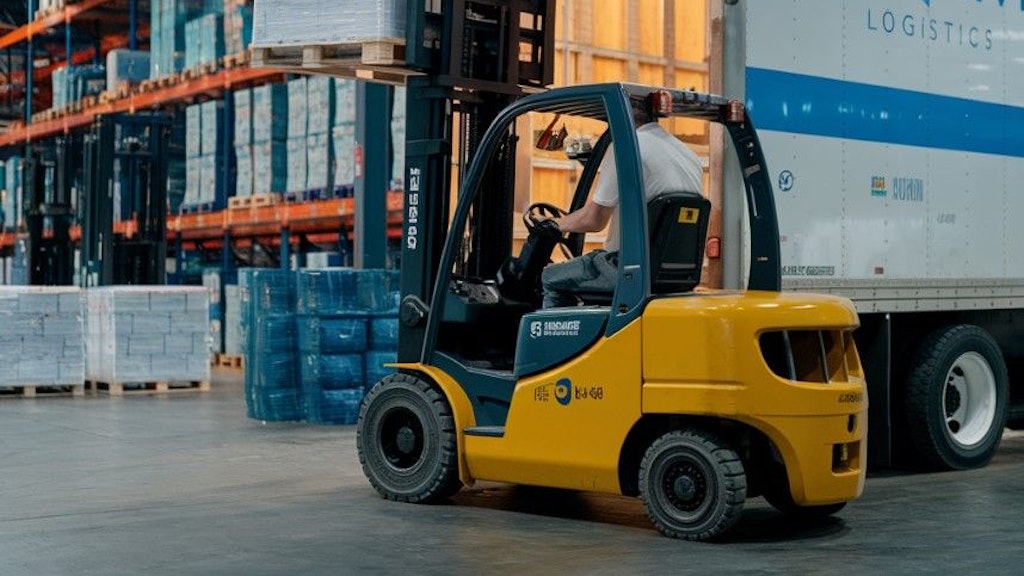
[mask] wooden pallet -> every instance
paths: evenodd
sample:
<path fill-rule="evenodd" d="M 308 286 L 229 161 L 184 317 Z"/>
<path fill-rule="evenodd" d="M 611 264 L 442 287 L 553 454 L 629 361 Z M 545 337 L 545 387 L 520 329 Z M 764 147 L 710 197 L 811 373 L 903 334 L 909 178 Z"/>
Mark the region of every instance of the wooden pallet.
<path fill-rule="evenodd" d="M 87 381 L 90 392 L 99 393 L 105 393 L 111 396 L 172 393 L 181 392 L 208 391 L 210 387 L 210 380 L 196 380 L 192 381 L 160 381 L 138 382 L 117 382 Z"/>
<path fill-rule="evenodd" d="M 246 65 L 250 61 L 249 52 L 243 52 L 224 56 L 221 60 L 222 67 L 226 69 L 232 69 Z"/>
<path fill-rule="evenodd" d="M 280 199 L 280 195 L 273 193 L 262 193 L 249 196 L 233 197 L 228 197 L 228 209 L 242 209 L 274 205 L 278 203 Z"/>
<path fill-rule="evenodd" d="M 211 356 L 211 365 L 217 367 L 224 367 L 239 370 L 243 369 L 244 363 L 244 357 L 239 355 L 215 354 Z"/>
<path fill-rule="evenodd" d="M 370 41 L 338 44 L 292 46 L 252 47 L 251 66 L 255 68 L 272 68 L 301 73 L 325 74 L 402 85 L 408 76 L 421 74 L 421 72 L 405 68 L 405 50 L 404 39 L 384 39 Z"/>
<path fill-rule="evenodd" d="M 0 398 L 29 398 L 63 396 L 72 396 L 77 397 L 84 396 L 85 388 L 84 384 L 69 385 L 37 384 L 35 385 L 25 385 L 5 387 L 0 387 Z"/>

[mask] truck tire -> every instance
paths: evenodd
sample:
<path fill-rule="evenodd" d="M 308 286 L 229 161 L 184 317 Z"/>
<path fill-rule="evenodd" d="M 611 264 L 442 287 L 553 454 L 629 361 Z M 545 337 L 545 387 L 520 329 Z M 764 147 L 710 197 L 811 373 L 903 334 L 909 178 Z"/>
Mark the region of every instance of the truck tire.
<path fill-rule="evenodd" d="M 432 503 L 455 494 L 462 486 L 458 473 L 457 441 L 454 420 L 450 406 L 442 394 L 427 382 L 415 376 L 404 374 L 393 374 L 387 376 L 374 386 L 364 399 L 360 411 L 357 428 L 357 448 L 362 469 L 372 485 L 382 497 L 391 500 L 415 503 Z"/>
<path fill-rule="evenodd" d="M 994 455 L 1000 442 L 1007 413 L 1008 383 L 1007 370 L 997 343 L 985 330 L 973 325 L 956 325 L 942 328 L 928 335 L 922 342 L 914 354 L 905 393 L 907 433 L 911 448 L 925 466 L 941 469 L 971 469 L 985 466 Z"/>
<path fill-rule="evenodd" d="M 672 538 L 702 541 L 718 536 L 734 525 L 740 518 L 746 497 L 746 478 L 743 464 L 735 452 L 713 435 L 696 429 L 669 432 L 655 440 L 647 450 L 640 465 L 639 476 L 640 493 L 648 515 L 661 533 Z"/>

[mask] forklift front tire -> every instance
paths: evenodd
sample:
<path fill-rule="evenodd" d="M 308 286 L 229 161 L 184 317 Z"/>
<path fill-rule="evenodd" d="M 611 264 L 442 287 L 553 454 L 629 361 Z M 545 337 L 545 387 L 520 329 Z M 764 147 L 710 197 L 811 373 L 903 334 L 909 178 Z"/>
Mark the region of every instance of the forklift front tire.
<path fill-rule="evenodd" d="M 357 448 L 364 473 L 380 495 L 389 500 L 416 503 L 432 503 L 454 495 L 462 486 L 458 475 L 457 440 L 452 409 L 442 394 L 427 382 L 415 376 L 404 374 L 394 374 L 386 377 L 371 389 L 362 403 L 357 428 Z"/>
<path fill-rule="evenodd" d="M 668 433 L 655 440 L 648 449 L 641 463 L 639 474 L 641 495 L 648 515 L 661 533 L 672 538 L 701 541 L 712 539 L 732 527 L 740 518 L 746 497 L 746 478 L 743 464 L 736 453 L 712 434 L 696 430 L 682 430 Z"/>

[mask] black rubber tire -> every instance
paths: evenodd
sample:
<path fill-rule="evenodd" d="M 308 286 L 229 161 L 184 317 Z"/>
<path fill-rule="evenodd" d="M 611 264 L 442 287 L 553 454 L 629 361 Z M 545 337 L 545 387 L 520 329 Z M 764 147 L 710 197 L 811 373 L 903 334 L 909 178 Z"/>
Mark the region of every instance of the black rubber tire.
<path fill-rule="evenodd" d="M 914 354 L 905 390 L 906 432 L 913 455 L 922 464 L 933 469 L 969 469 L 983 467 L 990 461 L 998 449 L 1007 415 L 1008 383 L 1007 370 L 998 345 L 986 331 L 974 325 L 956 325 L 940 328 L 924 338 Z"/>
<path fill-rule="evenodd" d="M 357 428 L 357 448 L 362 469 L 373 487 L 386 499 L 414 503 L 432 503 L 454 495 L 462 486 L 458 473 L 457 439 L 454 420 L 450 406 L 442 394 L 427 382 L 417 377 L 406 374 L 390 374 L 375 385 L 365 397 L 360 410 Z"/>
<path fill-rule="evenodd" d="M 682 430 L 668 433 L 655 440 L 647 450 L 640 464 L 639 475 L 640 493 L 648 515 L 660 533 L 673 538 L 700 541 L 709 540 L 725 532 L 739 520 L 746 498 L 746 477 L 744 467 L 737 453 L 711 433 L 694 430 Z"/>

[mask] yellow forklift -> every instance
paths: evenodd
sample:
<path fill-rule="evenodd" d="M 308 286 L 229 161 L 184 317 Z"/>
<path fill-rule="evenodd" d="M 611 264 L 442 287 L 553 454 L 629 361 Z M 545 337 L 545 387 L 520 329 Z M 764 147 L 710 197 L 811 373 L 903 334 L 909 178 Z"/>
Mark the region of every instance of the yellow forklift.
<path fill-rule="evenodd" d="M 425 171 L 412 161 L 407 169 L 399 370 L 376 384 L 363 401 L 357 431 L 358 456 L 371 485 L 386 499 L 417 503 L 439 502 L 479 480 L 640 496 L 655 527 L 667 536 L 692 540 L 714 539 L 736 523 L 747 499 L 761 495 L 784 513 L 819 517 L 833 514 L 862 493 L 865 474 L 867 403 L 865 383 L 852 335 L 859 321 L 852 303 L 840 297 L 781 293 L 778 228 L 772 189 L 757 135 L 742 103 L 693 92 L 615 83 L 555 89 L 520 98 L 493 116 L 465 172 L 455 207 L 447 206 L 447 194 L 428 189 Z M 699 289 L 711 205 L 697 190 L 679 190 L 647 202 L 633 117 L 639 108 L 662 119 L 683 117 L 721 124 L 730 137 L 743 179 L 723 192 L 745 196 L 747 236 L 724 241 L 749 243 L 747 290 Z M 558 245 L 571 257 L 583 252 L 583 235 L 560 236 L 544 218 L 585 204 L 605 154 L 613 154 L 619 181 L 621 240 L 618 283 L 613 295 L 582 294 L 580 306 L 541 309 L 540 274 Z M 530 233 L 520 249 L 513 243 L 517 146 L 531 113 L 601 127 L 593 141 L 574 141 L 568 152 L 583 166 L 569 206 L 534 204 L 522 210 Z M 440 224 L 425 221 L 428 209 L 451 219 Z"/>

